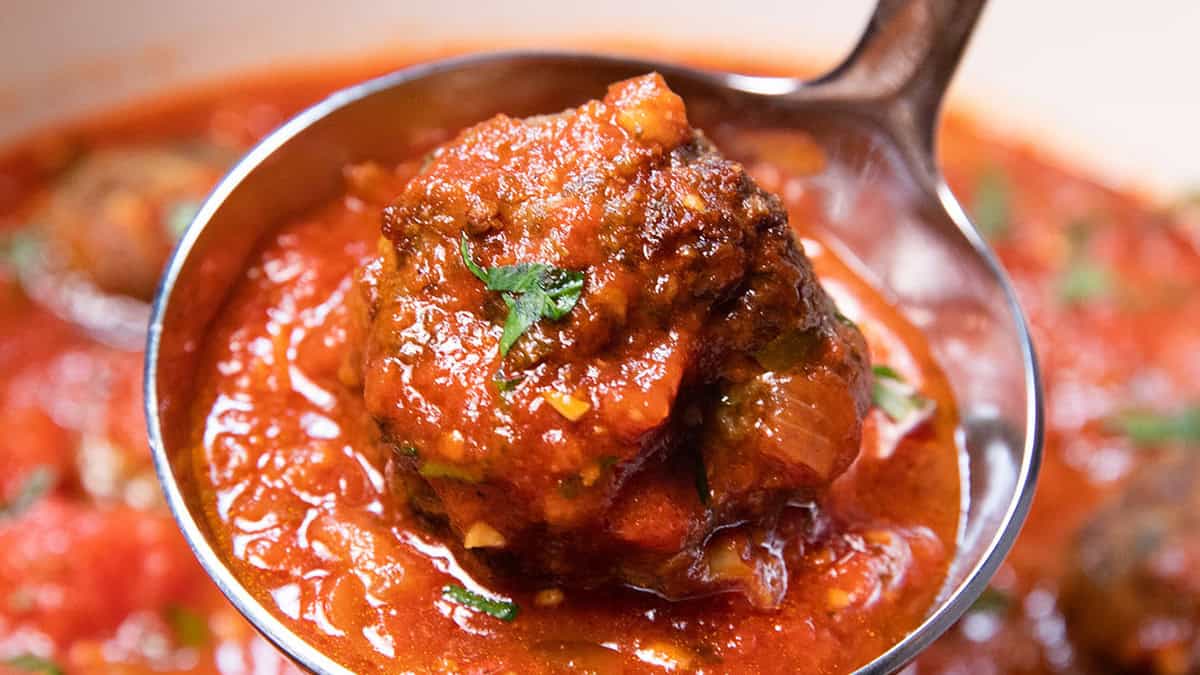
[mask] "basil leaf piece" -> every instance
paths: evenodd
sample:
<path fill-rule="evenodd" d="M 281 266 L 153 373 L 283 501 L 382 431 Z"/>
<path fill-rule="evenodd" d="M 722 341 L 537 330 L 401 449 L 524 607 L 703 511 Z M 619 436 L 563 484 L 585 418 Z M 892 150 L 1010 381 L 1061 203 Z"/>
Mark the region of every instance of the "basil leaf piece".
<path fill-rule="evenodd" d="M 545 300 L 539 293 L 532 292 L 516 296 L 505 296 L 505 300 L 509 307 L 509 312 L 506 319 L 499 345 L 501 356 L 506 355 L 516 340 L 541 318 Z"/>
<path fill-rule="evenodd" d="M 451 584 L 442 588 L 443 596 L 456 603 L 484 613 L 507 622 L 513 621 L 519 613 L 519 606 L 511 601 L 490 598 L 469 590 L 459 585 Z"/>
<path fill-rule="evenodd" d="M 1114 430 L 1127 436 L 1138 445 L 1157 445 L 1170 442 L 1193 443 L 1200 443 L 1200 403 L 1173 413 L 1159 413 L 1147 411 L 1130 411 L 1117 416 L 1110 421 L 1110 425 Z"/>
<path fill-rule="evenodd" d="M 573 309 L 581 295 L 584 283 L 584 276 L 582 272 L 551 268 L 542 276 L 542 288 L 548 298 L 542 312 L 544 317 L 554 320 L 559 320 Z"/>
<path fill-rule="evenodd" d="M 920 395 L 913 386 L 906 382 L 898 372 L 886 365 L 878 365 L 873 367 L 874 380 L 872 384 L 872 399 L 875 405 L 887 415 L 893 422 L 904 424 L 912 422 L 929 413 L 933 408 L 933 402 Z"/>
<path fill-rule="evenodd" d="M 483 268 L 473 261 L 465 232 L 460 241 L 460 253 L 469 271 L 484 283 L 487 289 L 504 293 L 503 298 L 509 308 L 500 342 L 500 354 L 505 357 L 512 346 L 533 324 L 542 319 L 561 320 L 575 307 L 582 293 L 584 282 L 584 273 L 558 268 L 542 263 L 528 263 L 490 268 Z"/>
<path fill-rule="evenodd" d="M 32 507 L 39 500 L 53 488 L 58 474 L 48 466 L 40 466 L 31 471 L 22 484 L 16 495 L 6 504 L 0 505 L 0 519 L 17 517 Z"/>
<path fill-rule="evenodd" d="M 4 660 L 0 662 L 15 669 L 48 675 L 62 675 L 65 673 L 58 664 L 48 659 L 32 654 L 22 654 Z"/>

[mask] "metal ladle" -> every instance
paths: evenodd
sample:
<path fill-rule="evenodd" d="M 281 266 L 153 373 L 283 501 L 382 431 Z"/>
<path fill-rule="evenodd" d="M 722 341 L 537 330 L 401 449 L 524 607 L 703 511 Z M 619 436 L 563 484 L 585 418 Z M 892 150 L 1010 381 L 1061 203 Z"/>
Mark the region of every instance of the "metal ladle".
<path fill-rule="evenodd" d="M 711 72 L 671 64 L 585 54 L 536 52 L 484 54 L 414 66 L 343 90 L 292 119 L 253 149 L 214 190 L 175 250 L 155 300 L 146 353 L 145 389 L 149 436 L 167 501 L 201 563 L 230 600 L 272 642 L 306 668 L 323 673 L 348 672 L 284 625 L 239 583 L 215 549 L 196 491 L 187 430 L 193 375 L 202 339 L 258 240 L 278 224 L 336 195 L 342 186 L 342 166 L 362 160 L 394 162 L 427 150 L 429 130 L 466 127 L 500 112 L 518 116 L 555 112 L 603 94 L 608 83 L 655 70 L 684 98 L 696 127 L 720 122 L 804 130 L 822 146 L 828 159 L 825 172 L 806 181 L 804 188 L 824 193 L 830 230 L 847 255 L 887 293 L 906 316 L 924 330 L 960 405 L 964 491 L 959 544 L 944 591 L 921 626 L 857 672 L 886 673 L 899 669 L 955 622 L 979 595 L 1013 543 L 1031 501 L 1041 452 L 1041 396 L 1035 357 L 1024 321 L 1008 279 L 939 174 L 933 150 L 941 99 L 986 0 L 881 0 L 861 41 L 842 65 L 815 81 Z M 854 215 L 866 191 L 884 199 L 891 218 L 885 226 Z"/>

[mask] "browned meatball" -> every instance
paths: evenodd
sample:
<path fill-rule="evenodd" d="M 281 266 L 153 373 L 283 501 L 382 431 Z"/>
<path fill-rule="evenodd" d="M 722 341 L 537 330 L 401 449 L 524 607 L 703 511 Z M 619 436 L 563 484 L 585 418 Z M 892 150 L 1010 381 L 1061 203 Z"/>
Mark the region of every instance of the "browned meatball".
<path fill-rule="evenodd" d="M 1114 672 L 1178 675 L 1200 672 L 1200 456 L 1174 457 L 1146 467 L 1116 502 L 1096 514 L 1077 539 L 1069 578 L 1063 592 L 1064 612 L 1071 637 L 1092 662 Z"/>
<path fill-rule="evenodd" d="M 392 473 L 418 510 L 444 525 L 486 567 L 536 582 L 592 586 L 616 580 L 675 597 L 738 588 L 760 606 L 778 603 L 778 556 L 769 544 L 774 517 L 787 500 L 813 497 L 849 466 L 859 450 L 862 417 L 868 405 L 866 346 L 859 332 L 837 315 L 790 230 L 782 206 L 688 124 L 682 100 L 655 74 L 614 84 L 605 98 L 564 113 L 522 120 L 500 116 L 472 128 L 437 150 L 386 212 L 381 258 L 364 272 L 370 326 L 363 373 L 367 406 L 397 451 Z M 729 575 L 730 549 L 761 574 Z M 716 547 L 725 552 L 718 570 L 705 555 Z M 719 547 L 710 535 L 725 527 Z"/>
<path fill-rule="evenodd" d="M 220 177 L 231 158 L 230 153 L 203 144 L 163 147 L 154 146 L 100 149 L 83 156 L 54 186 L 43 209 L 35 215 L 35 226 L 39 228 L 44 255 L 52 273 L 80 275 L 103 292 L 145 300 L 151 299 L 164 264 L 180 231 L 186 225 L 203 198 Z"/>

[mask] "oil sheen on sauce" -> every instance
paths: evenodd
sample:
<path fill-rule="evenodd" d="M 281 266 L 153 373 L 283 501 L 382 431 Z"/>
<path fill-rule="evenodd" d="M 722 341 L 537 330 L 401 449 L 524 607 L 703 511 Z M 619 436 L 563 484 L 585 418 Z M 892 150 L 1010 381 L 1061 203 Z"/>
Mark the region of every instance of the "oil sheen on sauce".
<path fill-rule="evenodd" d="M 291 629 L 356 672 L 391 672 L 398 668 L 452 672 L 658 671 L 666 669 L 703 672 L 847 672 L 877 656 L 921 623 L 941 589 L 958 531 L 960 496 L 955 406 L 947 384 L 918 330 L 825 245 L 812 208 L 802 199 L 786 199 L 789 216 L 822 282 L 868 339 L 874 363 L 892 366 L 935 405 L 931 418 L 905 435 L 878 409 L 868 415 L 861 456 L 822 504 L 790 508 L 783 526 L 791 569 L 787 598 L 778 612 L 753 611 L 739 596 L 723 595 L 672 603 L 634 590 L 575 591 L 567 588 L 560 603 L 535 594 L 480 587 L 456 565 L 453 555 L 410 514 L 383 476 L 387 454 L 356 390 L 345 383 L 346 360 L 356 355 L 358 335 L 347 307 L 356 269 L 374 255 L 382 205 L 351 190 L 346 196 L 282 227 L 262 243 L 206 340 L 208 351 L 200 367 L 194 407 L 194 461 L 208 518 L 218 536 L 218 549 L 259 601 Z M 511 624 L 452 602 L 441 591 L 449 583 L 514 601 L 521 611 Z"/>

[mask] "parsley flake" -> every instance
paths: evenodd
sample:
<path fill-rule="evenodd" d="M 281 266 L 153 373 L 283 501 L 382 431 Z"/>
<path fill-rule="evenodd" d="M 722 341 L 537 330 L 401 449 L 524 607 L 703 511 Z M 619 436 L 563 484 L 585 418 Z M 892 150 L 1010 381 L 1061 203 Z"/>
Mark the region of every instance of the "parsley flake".
<path fill-rule="evenodd" d="M 997 166 L 993 166 L 982 174 L 978 180 L 971 210 L 975 225 L 984 236 L 990 239 L 998 238 L 1006 234 L 1010 226 L 1012 193 L 1011 182 L 1006 173 Z"/>
<path fill-rule="evenodd" d="M 1118 432 L 1123 434 L 1139 445 L 1157 445 L 1171 442 L 1192 443 L 1200 443 L 1200 403 L 1173 413 L 1158 413 L 1147 411 L 1132 411 L 1124 413 L 1110 420 L 1111 427 Z"/>
<path fill-rule="evenodd" d="M 48 659 L 32 654 L 27 653 L 15 656 L 4 660 L 0 662 L 15 669 L 47 675 L 63 675 L 63 670 L 58 664 Z"/>
<path fill-rule="evenodd" d="M 55 483 L 57 476 L 54 470 L 46 466 L 40 466 L 27 475 L 16 494 L 7 504 L 0 504 L 0 519 L 15 518 L 26 511 L 51 490 Z"/>
<path fill-rule="evenodd" d="M 455 584 L 444 586 L 442 592 L 443 596 L 456 603 L 484 613 L 507 622 L 513 621 L 519 613 L 519 606 L 514 602 L 506 600 L 494 599 L 472 591 Z"/>
<path fill-rule="evenodd" d="M 474 262 L 465 232 L 460 242 L 461 257 L 472 274 L 485 283 L 486 289 L 503 293 L 503 298 L 509 309 L 500 341 L 500 354 L 505 357 L 514 344 L 533 324 L 542 319 L 561 320 L 575 307 L 582 293 L 585 275 L 578 271 L 566 270 L 542 263 L 526 263 L 485 269 Z"/>
<path fill-rule="evenodd" d="M 165 617 L 178 643 L 185 647 L 201 647 L 209 642 L 210 632 L 207 618 L 194 610 L 181 605 L 169 605 L 165 611 Z"/>
<path fill-rule="evenodd" d="M 874 379 L 871 390 L 873 403 L 892 421 L 906 426 L 920 421 L 931 413 L 935 404 L 930 400 L 925 398 L 895 370 L 887 365 L 878 365 L 873 367 Z"/>
<path fill-rule="evenodd" d="M 1082 219 L 1069 224 L 1066 233 L 1069 247 L 1068 260 L 1058 279 L 1057 292 L 1059 299 L 1065 304 L 1076 305 L 1108 295 L 1116 285 L 1111 270 L 1090 257 L 1087 252 L 1093 229 L 1092 222 Z"/>

